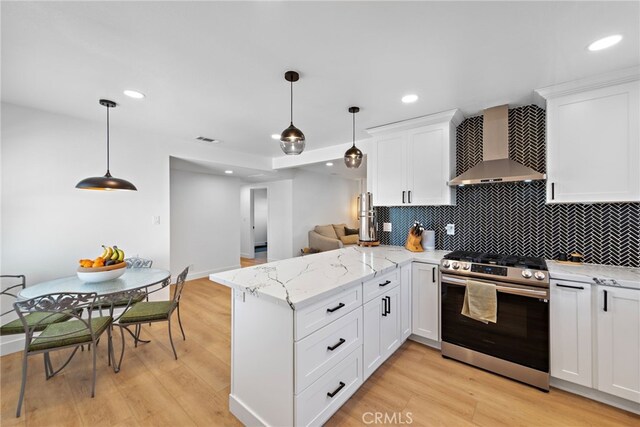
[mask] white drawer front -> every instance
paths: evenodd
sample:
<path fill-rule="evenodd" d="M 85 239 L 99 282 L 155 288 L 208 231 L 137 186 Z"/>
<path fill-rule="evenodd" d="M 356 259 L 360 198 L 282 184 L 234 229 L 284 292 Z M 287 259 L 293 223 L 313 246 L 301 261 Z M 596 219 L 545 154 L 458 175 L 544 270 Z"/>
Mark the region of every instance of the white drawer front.
<path fill-rule="evenodd" d="M 295 340 L 298 341 L 314 332 L 324 326 L 338 319 L 347 314 L 357 307 L 360 307 L 362 303 L 362 288 L 360 284 L 356 286 L 303 309 L 295 312 Z"/>
<path fill-rule="evenodd" d="M 362 308 L 357 308 L 334 322 L 295 343 L 296 393 L 300 393 L 314 382 L 355 348 L 362 345 Z"/>
<path fill-rule="evenodd" d="M 374 278 L 368 281 L 363 283 L 363 301 L 365 303 L 400 284 L 400 269 L 397 268 L 392 271 L 383 275 Z"/>
<path fill-rule="evenodd" d="M 341 361 L 337 365 L 315 382 L 303 392 L 295 397 L 295 426 L 320 426 L 330 418 L 339 408 L 358 388 L 362 383 L 362 348 L 358 347 Z"/>

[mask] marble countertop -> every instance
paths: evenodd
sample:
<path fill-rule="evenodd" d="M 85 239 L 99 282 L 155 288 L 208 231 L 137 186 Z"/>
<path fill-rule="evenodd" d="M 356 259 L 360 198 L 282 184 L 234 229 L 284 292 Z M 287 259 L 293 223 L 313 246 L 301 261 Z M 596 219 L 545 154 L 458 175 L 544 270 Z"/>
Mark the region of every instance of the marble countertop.
<path fill-rule="evenodd" d="M 382 246 L 370 248 L 352 246 L 346 248 L 283 260 L 241 269 L 230 270 L 209 275 L 210 280 L 276 303 L 286 303 L 294 310 L 303 308 L 319 300 L 337 293 L 342 290 L 413 261 L 419 261 L 438 264 L 449 251 L 429 251 L 414 253 L 398 246 Z"/>
<path fill-rule="evenodd" d="M 575 281 L 600 285 L 626 287 L 624 288 L 640 289 L 640 268 L 592 264 L 586 264 L 574 265 L 561 263 L 554 261 L 548 260 L 547 265 L 551 279 Z"/>

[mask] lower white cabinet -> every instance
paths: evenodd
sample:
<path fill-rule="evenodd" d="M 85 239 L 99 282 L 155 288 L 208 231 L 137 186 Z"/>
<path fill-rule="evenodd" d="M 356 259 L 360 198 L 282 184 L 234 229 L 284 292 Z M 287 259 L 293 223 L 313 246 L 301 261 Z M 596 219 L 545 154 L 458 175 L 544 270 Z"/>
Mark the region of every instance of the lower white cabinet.
<path fill-rule="evenodd" d="M 408 264 L 400 267 L 400 274 L 401 278 L 400 285 L 400 305 L 401 327 L 401 337 L 403 342 L 409 337 L 412 331 L 412 318 L 411 314 L 412 306 L 412 286 L 411 282 L 412 278 L 412 264 Z"/>
<path fill-rule="evenodd" d="M 363 338 L 363 362 L 364 368 L 363 378 L 366 379 L 399 347 L 402 341 L 400 302 L 400 286 L 396 286 L 383 294 L 373 299 L 364 305 L 363 318 L 363 325 L 364 329 Z"/>
<path fill-rule="evenodd" d="M 550 339 L 551 357 L 550 364 L 551 376 L 587 387 L 592 387 L 592 341 L 591 284 L 554 280 L 551 283 L 550 296 Z"/>
<path fill-rule="evenodd" d="M 418 336 L 430 339 L 435 341 L 439 341 L 439 290 L 438 265 L 426 263 L 413 262 L 412 267 L 412 272 L 411 276 L 412 282 L 412 333 Z"/>
<path fill-rule="evenodd" d="M 598 389 L 602 391 L 636 402 L 640 403 L 640 290 L 603 286 L 598 286 L 597 291 L 596 305 L 597 335 L 597 363 Z"/>

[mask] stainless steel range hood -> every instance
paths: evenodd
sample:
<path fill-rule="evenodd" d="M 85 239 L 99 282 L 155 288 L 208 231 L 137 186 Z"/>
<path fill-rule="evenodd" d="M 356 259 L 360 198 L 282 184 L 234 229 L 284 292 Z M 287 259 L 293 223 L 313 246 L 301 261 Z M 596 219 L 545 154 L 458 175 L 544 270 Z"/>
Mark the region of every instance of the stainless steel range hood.
<path fill-rule="evenodd" d="M 508 158 L 509 153 L 508 142 L 508 105 L 503 105 L 484 110 L 483 119 L 483 161 L 464 173 L 449 181 L 449 186 L 455 186 L 507 182 L 542 180 L 547 176 Z"/>

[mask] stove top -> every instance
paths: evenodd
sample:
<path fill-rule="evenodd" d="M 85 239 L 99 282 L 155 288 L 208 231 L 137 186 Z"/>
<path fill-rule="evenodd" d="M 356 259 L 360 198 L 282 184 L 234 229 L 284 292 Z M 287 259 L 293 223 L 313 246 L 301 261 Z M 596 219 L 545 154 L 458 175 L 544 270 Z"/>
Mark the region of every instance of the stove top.
<path fill-rule="evenodd" d="M 444 256 L 445 259 L 459 261 L 486 264 L 490 264 L 517 268 L 541 270 L 545 271 L 548 270 L 544 258 L 519 256 L 511 255 L 503 255 L 492 253 L 487 253 L 464 251 L 454 251 Z"/>

